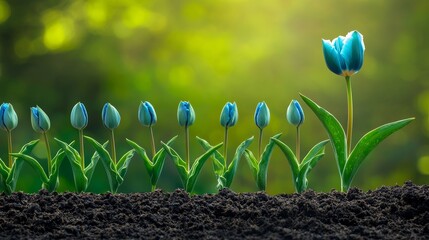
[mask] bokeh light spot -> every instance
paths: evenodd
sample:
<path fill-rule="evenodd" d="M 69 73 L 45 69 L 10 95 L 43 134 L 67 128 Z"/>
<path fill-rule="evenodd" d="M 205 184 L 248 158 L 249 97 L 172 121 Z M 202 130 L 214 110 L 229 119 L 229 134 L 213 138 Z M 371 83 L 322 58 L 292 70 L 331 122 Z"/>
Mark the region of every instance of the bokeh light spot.
<path fill-rule="evenodd" d="M 4 22 L 9 18 L 10 14 L 10 8 L 7 2 L 3 1 L 0 0 L 0 23 L 3 23 Z"/>
<path fill-rule="evenodd" d="M 422 156 L 418 161 L 418 168 L 419 172 L 425 175 L 429 175 L 429 156 Z"/>

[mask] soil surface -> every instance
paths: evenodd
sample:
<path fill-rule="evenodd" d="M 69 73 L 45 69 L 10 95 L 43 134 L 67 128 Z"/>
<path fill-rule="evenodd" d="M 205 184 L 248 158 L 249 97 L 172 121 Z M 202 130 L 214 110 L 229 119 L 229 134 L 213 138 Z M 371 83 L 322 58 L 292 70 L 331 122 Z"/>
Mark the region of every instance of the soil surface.
<path fill-rule="evenodd" d="M 229 190 L 223 190 L 216 194 L 190 196 L 181 189 L 171 193 L 158 190 L 152 193 L 118 194 L 103 194 L 49 193 L 43 190 L 36 194 L 15 193 L 9 196 L 0 194 L 0 239 L 56 239 L 61 238 L 74 239 L 78 238 L 91 239 L 229 239 L 429 239 L 429 185 L 417 186 L 407 181 L 403 186 L 382 187 L 374 191 L 363 192 L 355 188 L 346 193 L 334 191 L 327 193 L 317 193 L 310 190 L 300 194 L 286 194 L 271 196 L 261 192 L 255 193 L 235 193 Z"/>

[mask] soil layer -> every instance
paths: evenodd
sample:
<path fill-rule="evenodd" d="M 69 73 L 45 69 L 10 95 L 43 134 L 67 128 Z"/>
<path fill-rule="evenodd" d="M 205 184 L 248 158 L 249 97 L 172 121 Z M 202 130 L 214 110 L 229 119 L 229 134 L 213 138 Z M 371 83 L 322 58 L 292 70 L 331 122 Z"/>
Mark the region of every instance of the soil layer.
<path fill-rule="evenodd" d="M 152 193 L 118 194 L 103 194 L 49 193 L 43 190 L 36 194 L 15 193 L 11 195 L 0 195 L 0 239 L 52 239 L 65 238 L 74 239 L 78 238 L 91 239 L 211 239 L 429 239 L 429 185 L 418 186 L 407 181 L 403 186 L 385 187 L 366 192 L 353 188 L 347 193 L 340 193 L 334 190 L 328 193 L 319 193 L 309 190 L 301 194 L 285 194 L 270 196 L 262 192 L 252 193 L 236 193 L 225 189 L 216 194 L 196 195 L 190 196 L 181 189 L 171 193 L 158 190 Z"/>

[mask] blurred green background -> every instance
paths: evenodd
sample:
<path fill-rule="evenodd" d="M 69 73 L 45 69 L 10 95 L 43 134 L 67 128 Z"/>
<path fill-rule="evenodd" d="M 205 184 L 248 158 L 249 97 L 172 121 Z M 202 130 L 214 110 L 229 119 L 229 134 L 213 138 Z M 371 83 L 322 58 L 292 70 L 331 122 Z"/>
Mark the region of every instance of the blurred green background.
<path fill-rule="evenodd" d="M 364 65 L 360 72 L 352 77 L 355 105 L 354 144 L 366 132 L 385 123 L 414 116 L 414 122 L 379 145 L 360 168 L 353 185 L 366 190 L 386 185 L 402 184 L 407 179 L 419 184 L 429 184 L 429 49 L 428 45 L 429 1 L 404 1 L 400 0 L 310 1 L 269 0 L 265 1 L 235 0 L 146 0 L 107 1 L 103 0 L 48 1 L 0 0 L 0 102 L 11 102 L 19 115 L 19 126 L 13 133 L 15 152 L 25 143 L 40 136 L 32 130 L 30 122 L 30 106 L 40 105 L 51 118 L 51 145 L 55 152 L 59 148 L 53 141 L 54 136 L 66 141 L 77 140 L 77 131 L 71 127 L 69 118 L 70 110 L 76 102 L 81 101 L 87 106 L 90 121 L 85 133 L 102 142 L 109 138 L 109 131 L 101 124 L 101 108 L 106 101 L 112 104 L 121 112 L 122 122 L 116 132 L 118 151 L 121 155 L 129 149 L 124 138 L 129 138 L 150 149 L 149 130 L 141 126 L 137 119 L 137 111 L 140 101 L 148 100 L 155 106 L 159 120 L 154 129 L 157 143 L 180 134 L 174 146 L 180 153 L 184 153 L 184 135 L 176 120 L 177 106 L 180 100 L 190 101 L 196 112 L 196 121 L 191 130 L 191 135 L 203 137 L 213 144 L 223 141 L 223 130 L 219 123 L 220 112 L 226 101 L 237 101 L 240 117 L 237 125 L 230 129 L 230 156 L 241 141 L 259 133 L 253 121 L 254 110 L 258 101 L 266 101 L 271 111 L 271 123 L 265 130 L 265 144 L 270 136 L 283 131 L 283 140 L 294 149 L 295 129 L 285 119 L 286 109 L 291 99 L 299 99 L 298 93 L 303 93 L 334 114 L 344 125 L 347 113 L 345 83 L 343 78 L 330 72 L 325 65 L 321 43 L 322 38 L 331 39 L 357 29 L 363 34 L 366 47 Z M 339 178 L 331 147 L 328 145 L 326 155 L 309 175 L 309 187 L 318 191 L 339 189 Z M 294 192 L 290 168 L 281 152 L 276 148 L 270 161 L 267 192 L 271 194 Z M 119 192 L 149 191 L 150 184 L 141 159 L 135 156 Z M 302 128 L 302 154 L 328 136 L 312 112 L 302 104 L 307 116 Z M 257 191 L 249 166 L 243 157 L 232 186 L 234 192 Z M 167 159 L 158 187 L 168 191 L 182 187 L 172 160 Z M 197 193 L 215 192 L 216 181 L 209 161 L 201 174 L 195 188 Z M 41 184 L 34 171 L 25 165 L 16 189 L 31 192 L 37 191 Z M 107 178 L 100 163 L 88 191 L 103 192 L 108 190 Z M 59 191 L 72 191 L 74 187 L 69 162 L 63 161 Z M 6 132 L 0 133 L 0 158 L 7 159 Z M 44 146 L 42 142 L 34 153 L 46 167 Z M 191 144 L 191 155 L 195 158 L 204 151 L 194 140 Z M 256 140 L 249 149 L 257 151 Z M 94 150 L 86 144 L 87 155 Z"/>

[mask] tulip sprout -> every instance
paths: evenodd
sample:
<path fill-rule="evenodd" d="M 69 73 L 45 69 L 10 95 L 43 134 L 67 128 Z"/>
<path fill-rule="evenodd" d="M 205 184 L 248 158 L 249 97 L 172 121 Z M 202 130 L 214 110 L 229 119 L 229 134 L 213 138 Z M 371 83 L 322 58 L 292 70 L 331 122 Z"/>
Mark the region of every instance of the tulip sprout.
<path fill-rule="evenodd" d="M 16 153 L 11 154 L 16 157 L 20 158 L 29 164 L 39 175 L 43 183 L 42 187 L 50 192 L 55 191 L 58 186 L 59 182 L 59 169 L 65 155 L 64 151 L 62 149 L 58 150 L 55 156 L 51 159 L 51 151 L 47 135 L 47 133 L 50 128 L 50 120 L 47 114 L 38 106 L 31 108 L 31 122 L 33 130 L 37 132 L 42 134 L 45 143 L 47 154 L 47 158 L 48 168 L 46 174 L 42 167 L 36 159 L 24 152 Z M 27 144 L 31 147 L 35 140 Z M 68 145 L 71 146 L 72 143 Z"/>
<path fill-rule="evenodd" d="M 250 138 L 242 142 L 238 147 L 231 163 L 227 167 L 227 154 L 228 132 L 229 127 L 231 127 L 235 125 L 238 119 L 238 111 L 236 103 L 232 103 L 228 102 L 224 107 L 221 113 L 220 121 L 221 125 L 225 128 L 224 145 L 224 153 L 223 157 L 217 150 L 212 156 L 213 160 L 213 166 L 215 174 L 217 178 L 217 187 L 219 190 L 223 188 L 229 188 L 231 184 L 237 169 L 239 161 L 247 148 L 251 143 L 253 141 L 253 137 Z M 202 147 L 207 151 L 213 147 L 206 140 L 196 137 Z"/>
<path fill-rule="evenodd" d="M 258 187 L 260 191 L 265 191 L 267 183 L 267 176 L 269 163 L 271 156 L 274 144 L 273 139 L 278 139 L 282 134 L 278 134 L 272 137 L 261 154 L 262 134 L 262 130 L 269 124 L 270 118 L 270 112 L 268 107 L 265 102 L 260 102 L 257 106 L 255 112 L 254 118 L 256 126 L 259 128 L 259 141 L 258 146 L 259 160 L 255 157 L 253 153 L 248 149 L 246 149 L 244 155 L 252 171 L 255 180 Z"/>
<path fill-rule="evenodd" d="M 193 162 L 192 166 L 190 165 L 189 146 L 189 127 L 194 123 L 195 119 L 195 113 L 190 103 L 182 100 L 179 104 L 177 114 L 179 125 L 185 127 L 185 141 L 186 153 L 187 161 L 184 161 L 176 151 L 171 147 L 167 144 L 161 142 L 165 150 L 172 159 L 177 169 L 182 182 L 186 191 L 191 193 L 192 192 L 199 174 L 204 164 L 211 155 L 218 149 L 223 145 L 223 142 L 211 148 Z"/>
<path fill-rule="evenodd" d="M 286 116 L 289 123 L 296 126 L 297 131 L 296 132 L 296 153 L 294 154 L 292 150 L 284 143 L 278 139 L 272 137 L 272 140 L 281 150 L 284 154 L 291 168 L 292 172 L 293 181 L 296 192 L 300 193 L 307 189 L 308 185 L 307 175 L 320 159 L 324 156 L 324 152 L 325 146 L 330 140 L 326 140 L 321 142 L 314 146 L 304 158 L 301 163 L 300 156 L 300 144 L 299 127 L 303 124 L 304 120 L 304 113 L 298 101 L 292 100 L 287 110 Z"/>
<path fill-rule="evenodd" d="M 78 192 L 85 191 L 88 187 L 92 177 L 94 171 L 100 157 L 96 151 L 92 156 L 90 164 L 85 167 L 84 143 L 83 138 L 84 137 L 83 130 L 87 126 L 88 122 L 88 115 L 84 104 L 79 102 L 73 108 L 70 115 L 71 125 L 78 130 L 79 134 L 79 140 L 80 152 L 64 142 L 56 138 L 55 139 L 59 145 L 65 153 L 70 162 L 72 168 L 76 190 Z"/>
<path fill-rule="evenodd" d="M 149 175 L 151 183 L 151 191 L 154 191 L 156 189 L 156 185 L 163 168 L 165 160 L 166 153 L 164 148 L 162 148 L 156 153 L 153 131 L 153 127 L 157 120 L 156 113 L 153 107 L 150 103 L 146 101 L 147 102 L 141 102 L 138 112 L 138 119 L 141 125 L 148 127 L 150 131 L 152 146 L 152 159 L 149 158 L 144 148 L 143 148 L 136 143 L 128 139 L 125 139 L 128 143 L 140 156 L 144 160 L 144 165 Z M 167 145 L 169 145 L 175 140 L 177 136 L 167 142 Z"/>
<path fill-rule="evenodd" d="M 107 175 L 109 182 L 110 190 L 112 193 L 116 193 L 120 185 L 122 184 L 130 162 L 133 156 L 135 151 L 134 149 L 127 152 L 121 157 L 119 161 L 116 161 L 116 154 L 114 134 L 114 129 L 118 127 L 120 123 L 120 115 L 116 108 L 109 103 L 106 103 L 102 110 L 102 120 L 105 127 L 111 131 L 111 155 L 105 148 L 107 143 L 103 145 L 101 144 L 91 137 L 85 136 L 86 139 L 90 141 L 90 142 L 97 152 L 101 159 Z"/>
<path fill-rule="evenodd" d="M 362 35 L 358 31 L 353 31 L 348 33 L 346 37 L 340 36 L 332 41 L 326 40 L 322 40 L 324 57 L 328 68 L 334 73 L 345 77 L 347 87 L 348 113 L 347 136 L 338 120 L 330 113 L 318 105 L 313 101 L 303 95 L 300 95 L 304 101 L 316 115 L 322 123 L 329 135 L 337 163 L 341 181 L 341 191 L 347 191 L 350 187 L 353 179 L 359 167 L 368 154 L 383 140 L 393 133 L 410 123 L 415 118 L 410 118 L 386 124 L 375 129 L 369 132 L 361 138 L 353 149 L 351 144 L 353 121 L 353 110 L 352 93 L 350 77 L 359 71 L 362 67 L 365 48 Z"/>

